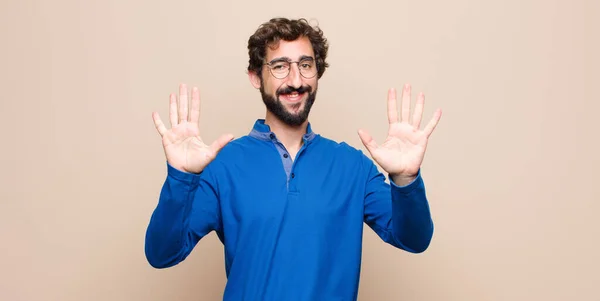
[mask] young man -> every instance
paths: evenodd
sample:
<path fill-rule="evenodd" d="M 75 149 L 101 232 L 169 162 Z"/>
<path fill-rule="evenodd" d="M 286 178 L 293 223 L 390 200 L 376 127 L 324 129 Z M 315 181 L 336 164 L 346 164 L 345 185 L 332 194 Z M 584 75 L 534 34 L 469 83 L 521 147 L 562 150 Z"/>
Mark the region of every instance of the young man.
<path fill-rule="evenodd" d="M 439 120 L 442 111 L 438 110 L 422 130 L 420 124 L 424 99 L 420 93 L 410 121 L 410 86 L 406 85 L 402 91 L 401 116 L 396 111 L 396 91 L 390 89 L 388 96 L 389 133 L 385 142 L 379 146 L 366 131 L 360 130 L 358 134 L 373 159 L 386 171 L 390 184 L 366 155 L 345 143 L 339 143 L 314 133 L 307 119 L 318 89 L 318 82 L 327 67 L 327 42 L 319 28 L 310 26 L 303 20 L 291 20 L 280 18 L 264 23 L 249 40 L 249 80 L 260 91 L 267 110 L 265 119 L 258 119 L 249 134 L 234 140 L 233 135 L 224 135 L 208 146 L 201 140 L 198 125 L 200 101 L 198 89 L 193 87 L 188 110 L 188 91 L 186 85 L 180 85 L 179 100 L 172 94 L 170 98 L 170 115 L 171 129 L 167 129 L 157 114 L 153 113 L 155 125 L 162 138 L 167 164 L 167 176 L 156 208 L 152 215 L 147 231 L 145 252 L 149 263 L 155 268 L 167 268 L 182 262 L 205 235 L 214 230 L 224 245 L 226 274 L 228 278 L 223 300 L 356 300 L 360 273 L 363 224 L 367 224 L 383 241 L 408 252 L 417 253 L 427 250 L 433 233 L 433 226 L 420 169 L 429 137 Z"/>

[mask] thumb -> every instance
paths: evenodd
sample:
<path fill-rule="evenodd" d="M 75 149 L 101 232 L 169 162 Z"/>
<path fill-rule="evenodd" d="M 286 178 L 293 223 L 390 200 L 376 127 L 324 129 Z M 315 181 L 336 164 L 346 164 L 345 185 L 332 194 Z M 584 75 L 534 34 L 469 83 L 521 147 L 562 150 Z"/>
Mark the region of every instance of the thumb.
<path fill-rule="evenodd" d="M 371 154 L 372 155 L 374 154 L 373 153 L 378 147 L 377 143 L 375 141 L 369 133 L 365 130 L 360 129 L 359 131 L 358 129 L 358 134 L 363 144 Z"/>
<path fill-rule="evenodd" d="M 216 155 L 223 147 L 231 141 L 233 140 L 234 136 L 231 134 L 226 134 L 221 136 L 211 144 L 210 148 L 212 152 Z"/>

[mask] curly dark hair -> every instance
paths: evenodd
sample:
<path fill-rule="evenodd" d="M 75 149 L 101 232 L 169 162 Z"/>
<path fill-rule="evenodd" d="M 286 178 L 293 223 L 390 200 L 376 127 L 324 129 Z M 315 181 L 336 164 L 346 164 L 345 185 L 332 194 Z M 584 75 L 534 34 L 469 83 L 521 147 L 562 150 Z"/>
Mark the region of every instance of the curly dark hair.
<path fill-rule="evenodd" d="M 304 36 L 308 38 L 312 45 L 315 56 L 317 67 L 317 78 L 321 78 L 326 69 L 329 65 L 326 61 L 328 49 L 328 43 L 321 29 L 317 26 L 311 26 L 305 18 L 295 20 L 291 20 L 286 18 L 274 18 L 262 24 L 261 24 L 254 34 L 248 39 L 248 48 L 249 60 L 248 71 L 254 72 L 260 77 L 266 54 L 266 46 L 273 47 L 277 46 L 280 40 L 289 41 L 293 41 Z"/>

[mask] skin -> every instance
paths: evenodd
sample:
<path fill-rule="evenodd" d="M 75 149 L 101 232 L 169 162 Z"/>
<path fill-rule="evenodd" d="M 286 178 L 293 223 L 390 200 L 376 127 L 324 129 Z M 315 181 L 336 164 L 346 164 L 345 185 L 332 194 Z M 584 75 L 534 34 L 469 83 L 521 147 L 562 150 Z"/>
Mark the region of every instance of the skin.
<path fill-rule="evenodd" d="M 291 126 L 281 121 L 270 111 L 266 109 L 265 124 L 269 125 L 271 129 L 290 153 L 291 158 L 294 158 L 302 145 L 302 137 L 306 132 L 308 120 L 304 121 L 300 126 Z M 268 67 L 262 68 L 262 82 L 264 86 L 264 92 L 275 98 L 277 89 L 285 88 L 286 86 L 298 88 L 304 85 L 310 86 L 314 92 L 318 87 L 318 81 L 316 76 L 309 79 L 303 77 L 300 73 L 297 64 L 292 64 L 289 75 L 283 79 L 278 79 L 271 75 Z M 267 48 L 265 62 L 269 62 L 277 58 L 286 57 L 293 61 L 297 61 L 303 56 L 309 56 L 314 58 L 314 54 L 312 45 L 308 39 L 304 37 L 294 41 L 281 41 L 276 49 Z M 304 93 L 299 101 L 290 103 L 280 98 L 276 100 L 281 102 L 288 113 L 297 115 L 300 111 L 305 110 L 308 93 Z M 261 79 L 255 72 L 249 72 L 249 79 L 252 85 L 258 90 L 261 86 Z"/>
<path fill-rule="evenodd" d="M 421 122 L 424 103 L 424 94 L 419 92 L 411 119 L 411 86 L 406 83 L 401 92 L 401 115 L 397 109 L 397 91 L 393 88 L 389 89 L 387 101 L 389 128 L 387 138 L 379 145 L 365 129 L 358 129 L 359 137 L 371 156 L 391 177 L 392 181 L 401 186 L 407 185 L 415 179 L 422 164 L 430 137 L 441 117 L 441 110 L 437 109 L 427 124 L 421 130 Z M 170 118 L 171 128 L 167 129 L 156 111 L 151 114 L 157 130 L 161 136 L 165 154 L 169 164 L 182 171 L 192 173 L 200 173 L 216 156 L 221 149 L 235 137 L 230 134 L 224 134 L 209 145 L 201 139 L 198 123 L 200 112 L 200 97 L 197 87 L 192 88 L 190 103 L 186 84 L 181 84 L 179 91 L 179 102 L 174 94 L 170 94 Z M 318 80 L 316 76 L 310 79 L 305 78 L 300 75 L 297 64 L 292 64 L 290 74 L 285 79 L 278 79 L 272 76 L 267 67 L 263 68 L 261 77 L 249 71 L 249 80 L 255 88 L 260 89 L 262 83 L 265 93 L 273 97 L 279 88 L 309 85 L 315 92 L 318 87 Z M 271 112 L 266 110 L 265 121 L 294 158 L 302 145 L 302 137 L 306 132 L 307 120 L 301 124 L 294 126 L 284 123 Z M 268 62 L 275 58 L 285 56 L 296 62 L 301 56 L 314 56 L 312 46 L 308 38 L 301 38 L 294 41 L 281 41 L 276 49 L 267 49 L 266 60 Z M 284 104 L 285 111 L 291 114 L 297 114 L 306 108 L 307 92 L 300 99 L 290 102 L 280 97 L 276 99 Z"/>
<path fill-rule="evenodd" d="M 396 104 L 397 103 L 396 92 L 394 88 L 389 89 L 388 94 L 388 119 L 389 125 L 387 138 L 380 146 L 365 129 L 358 130 L 359 137 L 369 152 L 371 156 L 384 170 L 390 174 L 392 181 L 400 186 L 406 185 L 413 181 L 417 175 L 423 161 L 429 138 L 440 120 L 442 111 L 439 109 L 435 110 L 434 115 L 422 130 L 420 129 L 422 115 L 424 104 L 424 94 L 419 92 L 413 115 L 410 121 L 411 86 L 407 84 L 403 88 L 401 102 L 402 114 L 398 116 Z"/>

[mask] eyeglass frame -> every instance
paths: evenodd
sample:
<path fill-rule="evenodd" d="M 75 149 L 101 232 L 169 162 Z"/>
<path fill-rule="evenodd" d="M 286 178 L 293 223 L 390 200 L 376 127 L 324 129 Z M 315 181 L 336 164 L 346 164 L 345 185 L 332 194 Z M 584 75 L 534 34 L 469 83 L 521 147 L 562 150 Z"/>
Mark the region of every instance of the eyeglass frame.
<path fill-rule="evenodd" d="M 298 65 L 298 70 L 300 75 L 305 78 L 308 79 L 314 78 L 318 73 L 318 68 L 317 64 L 316 59 L 310 56 L 303 56 L 297 61 L 293 61 L 289 59 L 284 57 L 282 58 L 278 58 L 271 61 L 263 64 L 269 67 L 269 70 L 272 76 L 278 79 L 284 79 L 288 77 L 290 73 L 291 69 L 291 65 L 295 63 Z M 284 62 L 290 65 L 290 67 L 288 70 L 287 74 L 283 77 L 278 77 L 273 74 L 272 64 L 283 62 Z M 315 64 L 314 69 L 315 67 L 316 71 L 314 75 L 310 77 L 304 76 L 299 66 L 299 63 L 307 60 Z"/>

